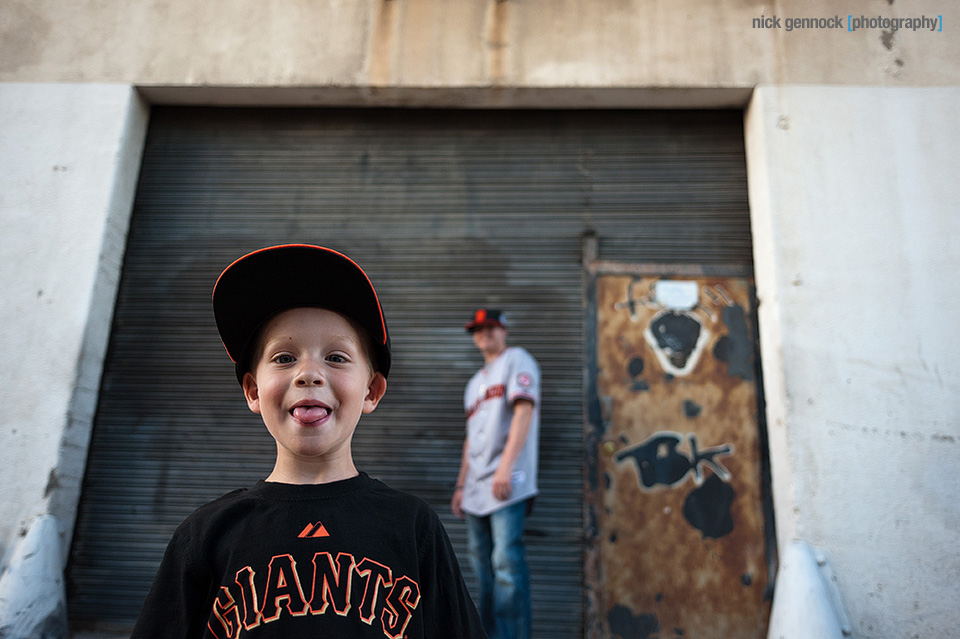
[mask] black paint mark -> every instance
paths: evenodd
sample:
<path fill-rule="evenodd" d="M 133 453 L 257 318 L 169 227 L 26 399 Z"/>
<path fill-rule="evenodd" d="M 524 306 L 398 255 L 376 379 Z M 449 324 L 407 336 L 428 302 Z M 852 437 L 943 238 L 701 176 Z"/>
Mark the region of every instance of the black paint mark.
<path fill-rule="evenodd" d="M 662 592 L 658 592 L 655 596 L 655 601 L 659 603 L 663 601 L 664 596 Z"/>
<path fill-rule="evenodd" d="M 698 417 L 702 410 L 702 407 L 694 401 L 688 399 L 683 402 L 683 408 L 685 416 L 689 418 L 693 418 Z"/>
<path fill-rule="evenodd" d="M 607 613 L 607 619 L 612 635 L 620 639 L 655 639 L 655 633 L 659 633 L 660 627 L 657 617 L 651 614 L 643 614 L 634 616 L 629 609 L 621 605 L 617 605 Z"/>
<path fill-rule="evenodd" d="M 723 322 L 729 333 L 720 337 L 714 346 L 713 353 L 718 360 L 727 363 L 729 375 L 741 378 L 746 381 L 754 380 L 753 359 L 753 347 L 748 331 L 744 309 L 738 305 L 724 307 L 722 314 Z"/>
<path fill-rule="evenodd" d="M 652 323 L 651 330 L 656 340 L 658 347 L 666 353 L 672 365 L 679 369 L 684 369 L 691 354 L 696 346 L 701 330 L 701 325 L 697 320 L 688 315 L 675 312 L 669 312 L 662 315 Z"/>
<path fill-rule="evenodd" d="M 614 457 L 618 463 L 629 457 L 633 459 L 637 466 L 640 482 L 643 487 L 650 488 L 658 484 L 672 485 L 684 479 L 688 473 L 693 472 L 696 479 L 700 479 L 700 463 L 706 463 L 721 477 L 725 479 L 729 477 L 729 472 L 714 458 L 720 455 L 731 454 L 732 448 L 728 445 L 719 446 L 698 451 L 696 437 L 693 433 L 688 436 L 691 446 L 692 458 L 676 449 L 682 440 L 681 436 L 673 433 L 660 433 L 637 445 L 619 452 Z"/>
<path fill-rule="evenodd" d="M 728 346 L 729 339 L 727 335 L 723 335 L 718 338 L 713 349 L 713 354 L 715 358 L 722 362 L 726 363 L 728 360 L 728 352 L 729 344 Z"/>
<path fill-rule="evenodd" d="M 649 384 L 642 379 L 638 379 L 638 376 L 641 375 L 645 368 L 645 364 L 643 358 L 639 356 L 635 356 L 630 359 L 627 368 L 628 372 L 633 381 L 631 388 L 632 391 L 636 392 L 649 391 Z"/>
<path fill-rule="evenodd" d="M 702 485 L 690 493 L 685 501 L 683 510 L 684 516 L 691 525 L 701 531 L 704 537 L 719 538 L 731 532 L 734 527 L 730 511 L 736 491 L 715 475 L 711 475 Z"/>
<path fill-rule="evenodd" d="M 616 533 L 611 533 L 609 537 L 609 543 L 614 544 L 617 542 L 618 537 Z"/>
<path fill-rule="evenodd" d="M 894 42 L 895 32 L 891 30 L 892 31 L 881 31 L 881 41 L 883 45 L 887 50 L 891 50 Z"/>
<path fill-rule="evenodd" d="M 604 481 L 606 490 L 609 490 L 612 484 L 612 479 L 609 473 L 604 473 Z"/>
<path fill-rule="evenodd" d="M 749 587 L 752 583 L 752 574 L 748 572 L 741 575 L 741 581 L 743 585 Z"/>

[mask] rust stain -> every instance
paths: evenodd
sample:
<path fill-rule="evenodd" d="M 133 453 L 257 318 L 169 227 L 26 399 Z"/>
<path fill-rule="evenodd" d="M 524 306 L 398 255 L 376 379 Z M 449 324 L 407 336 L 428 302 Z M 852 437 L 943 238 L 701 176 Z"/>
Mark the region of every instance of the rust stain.
<path fill-rule="evenodd" d="M 507 57 L 509 50 L 509 45 L 507 37 L 509 18 L 509 2 L 502 0 L 492 0 L 488 6 L 485 40 L 486 60 L 486 65 L 488 77 L 492 84 L 503 84 L 507 77 Z"/>
<path fill-rule="evenodd" d="M 701 308 L 682 312 L 701 324 L 699 336 L 708 335 L 697 363 L 681 371 L 653 352 L 657 345 L 643 332 L 663 310 L 635 298 L 635 293 L 649 290 L 655 279 L 604 275 L 597 282 L 597 393 L 607 399 L 604 418 L 607 423 L 597 454 L 598 494 L 589 504 L 598 530 L 595 548 L 599 570 L 599 609 L 606 625 L 652 633 L 657 626 L 662 637 L 680 628 L 688 637 L 764 637 L 770 605 L 763 599 L 767 582 L 756 388 L 740 347 L 750 338 L 742 334 L 750 317 L 749 283 L 743 280 L 699 278 Z M 712 296 L 702 292 L 718 287 L 721 293 Z M 642 463 L 658 465 L 658 474 Z"/>
<path fill-rule="evenodd" d="M 371 85 L 378 86 L 385 86 L 393 83 L 395 71 L 394 64 L 394 53 L 399 27 L 400 0 L 381 0 L 378 4 L 371 44 L 369 66 L 369 80 Z"/>

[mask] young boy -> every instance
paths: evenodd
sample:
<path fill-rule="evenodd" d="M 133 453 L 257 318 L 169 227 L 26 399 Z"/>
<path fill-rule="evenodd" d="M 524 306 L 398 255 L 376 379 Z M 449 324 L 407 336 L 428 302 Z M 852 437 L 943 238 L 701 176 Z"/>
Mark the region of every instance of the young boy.
<path fill-rule="evenodd" d="M 249 408 L 260 415 L 278 449 L 272 474 L 251 488 L 234 491 L 196 510 L 175 531 L 131 637 L 136 638 L 289 638 L 308 637 L 419 639 L 486 638 L 479 617 L 466 589 L 452 547 L 436 514 L 422 500 L 391 489 L 357 470 L 352 459 L 351 440 L 361 414 L 373 412 L 384 394 L 391 361 L 388 331 L 376 292 L 363 270 L 349 258 L 329 249 L 308 245 L 287 245 L 261 249 L 238 259 L 221 273 L 213 292 L 214 314 L 222 341 L 233 362 Z"/>

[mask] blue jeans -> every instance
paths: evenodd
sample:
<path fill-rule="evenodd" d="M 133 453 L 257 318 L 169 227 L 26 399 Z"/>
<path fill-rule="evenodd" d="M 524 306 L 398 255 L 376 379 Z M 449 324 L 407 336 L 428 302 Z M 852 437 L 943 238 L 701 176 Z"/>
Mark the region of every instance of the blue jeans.
<path fill-rule="evenodd" d="M 522 501 L 503 508 L 486 516 L 466 515 L 467 528 L 471 562 L 478 579 L 480 589 L 478 607 L 481 618 L 490 639 L 531 639 L 531 607 L 529 573 L 525 555 L 525 548 L 522 536 L 527 507 L 527 503 Z"/>

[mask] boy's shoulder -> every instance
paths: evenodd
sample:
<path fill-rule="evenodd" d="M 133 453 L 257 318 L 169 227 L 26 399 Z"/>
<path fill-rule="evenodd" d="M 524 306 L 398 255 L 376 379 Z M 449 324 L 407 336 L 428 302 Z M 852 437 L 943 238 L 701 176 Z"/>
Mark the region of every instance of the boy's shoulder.
<path fill-rule="evenodd" d="M 377 501 L 381 501 L 399 510 L 407 512 L 425 512 L 426 514 L 436 516 L 431 506 L 423 499 L 413 494 L 390 486 L 380 480 L 371 478 L 370 490 L 367 498 Z"/>
<path fill-rule="evenodd" d="M 183 529 L 200 524 L 216 517 L 223 512 L 232 510 L 236 506 L 244 502 L 249 498 L 251 488 L 238 488 L 222 495 L 198 507 L 185 518 L 180 526 Z"/>
<path fill-rule="evenodd" d="M 248 496 L 251 490 L 249 487 L 242 487 L 230 491 L 205 503 L 197 508 L 195 512 L 200 513 L 210 511 L 214 511 L 242 500 Z"/>
<path fill-rule="evenodd" d="M 371 479 L 371 490 L 361 498 L 361 502 L 356 505 L 365 513 L 364 518 L 369 525 L 380 528 L 382 532 L 390 531 L 401 538 L 416 539 L 418 544 L 431 544 L 436 542 L 444 528 L 441 518 L 433 507 L 424 499 L 406 491 L 389 486 L 379 480 Z"/>

